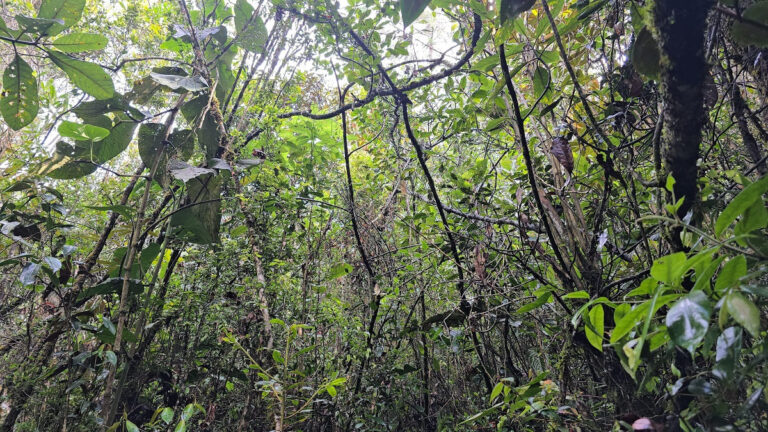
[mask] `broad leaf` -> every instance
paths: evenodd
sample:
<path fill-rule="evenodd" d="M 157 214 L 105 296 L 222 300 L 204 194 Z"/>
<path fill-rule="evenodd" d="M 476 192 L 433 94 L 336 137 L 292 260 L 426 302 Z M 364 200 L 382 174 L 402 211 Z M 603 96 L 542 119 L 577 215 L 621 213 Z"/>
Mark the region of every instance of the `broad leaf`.
<path fill-rule="evenodd" d="M 22 15 L 16 15 L 15 18 L 20 27 L 25 33 L 29 33 L 41 36 L 46 36 L 54 34 L 51 29 L 54 25 L 62 25 L 63 21 L 51 19 L 29 17 Z"/>
<path fill-rule="evenodd" d="M 762 195 L 768 190 L 768 175 L 747 186 L 738 194 L 733 199 L 725 208 L 717 219 L 715 225 L 715 234 L 719 236 L 736 218 L 744 214 L 751 205 L 762 199 Z"/>
<path fill-rule="evenodd" d="M 37 81 L 30 66 L 17 54 L 9 64 L 3 74 L 3 91 L 0 100 L 0 112 L 9 127 L 15 130 L 19 130 L 30 123 L 36 118 L 39 108 Z"/>
<path fill-rule="evenodd" d="M 712 371 L 714 376 L 722 380 L 727 380 L 731 378 L 742 347 L 742 329 L 739 327 L 729 327 L 723 331 L 717 340 L 716 347 L 716 364 Z"/>
<path fill-rule="evenodd" d="M 650 32 L 647 28 L 643 28 L 639 33 L 636 38 L 631 49 L 630 59 L 637 72 L 651 79 L 658 79 L 660 70 L 660 51 L 657 43 Z"/>
<path fill-rule="evenodd" d="M 678 252 L 673 254 L 665 256 L 655 260 L 650 271 L 652 277 L 659 281 L 664 283 L 669 286 L 675 286 L 679 281 L 686 269 L 684 265 L 686 262 L 686 257 L 684 252 Z"/>
<path fill-rule="evenodd" d="M 49 31 L 49 35 L 56 35 L 65 29 L 70 27 L 79 21 L 85 6 L 86 0 L 42 0 L 38 13 L 39 18 L 58 20 L 63 24 L 57 24 L 51 27 Z"/>
<path fill-rule="evenodd" d="M 65 72 L 75 85 L 86 93 L 97 99 L 108 99 L 112 97 L 114 93 L 114 86 L 111 77 L 99 65 L 71 58 L 60 52 L 54 51 L 46 51 L 53 63 Z"/>
<path fill-rule="evenodd" d="M 99 34 L 91 33 L 72 33 L 60 37 L 53 41 L 53 45 L 60 51 L 70 53 L 101 50 L 106 47 L 108 40 L 107 38 Z"/>
<path fill-rule="evenodd" d="M 399 0 L 401 16 L 404 27 L 407 27 L 414 23 L 432 0 Z"/>
<path fill-rule="evenodd" d="M 757 1 L 743 11 L 742 15 L 745 19 L 762 24 L 762 27 L 746 21 L 742 21 L 734 20 L 731 30 L 731 36 L 735 42 L 745 46 L 752 45 L 763 48 L 768 47 L 768 29 L 765 28 L 768 26 L 768 2 L 762 1 Z"/>
<path fill-rule="evenodd" d="M 63 137 L 71 138 L 77 141 L 86 141 L 91 140 L 95 142 L 99 141 L 107 137 L 111 133 L 108 129 L 88 124 L 81 124 L 68 121 L 62 121 L 57 129 L 59 134 Z"/>
<path fill-rule="evenodd" d="M 139 155 L 144 163 L 150 171 L 155 170 L 153 178 L 159 183 L 164 186 L 168 185 L 169 179 L 167 173 L 167 166 L 169 158 L 168 150 L 165 139 L 165 125 L 158 123 L 147 123 L 141 125 L 139 129 L 138 140 Z"/>
<path fill-rule="evenodd" d="M 705 293 L 701 291 L 695 291 L 682 298 L 672 306 L 668 312 L 665 320 L 670 336 L 675 343 L 693 353 L 698 345 L 703 339 L 709 326 L 709 321 L 712 311 L 711 305 L 709 300 Z"/>
<path fill-rule="evenodd" d="M 268 35 L 266 27 L 263 21 L 258 15 L 254 15 L 254 9 L 247 0 L 237 0 L 235 7 L 235 24 L 237 32 L 237 43 L 243 48 L 252 52 L 259 52 L 263 51 Z"/>
<path fill-rule="evenodd" d="M 220 200 L 221 180 L 219 176 L 208 174 L 191 179 L 187 185 L 187 197 L 181 209 L 172 216 L 171 221 L 175 235 L 191 242 L 201 244 L 217 243 L 219 239 L 219 231 L 221 220 L 221 205 Z"/>
<path fill-rule="evenodd" d="M 34 284 L 36 279 L 36 275 L 38 274 L 41 269 L 41 265 L 33 262 L 29 262 L 23 268 L 19 278 L 22 284 L 26 286 Z"/>
<path fill-rule="evenodd" d="M 154 81 L 173 90 L 183 89 L 192 92 L 203 90 L 208 87 L 208 83 L 201 77 L 197 76 L 191 77 L 162 74 L 153 72 L 149 74 Z"/>
<path fill-rule="evenodd" d="M 499 14 L 502 25 L 509 21 L 514 20 L 519 14 L 532 8 L 535 3 L 535 0 L 500 0 Z"/>
<path fill-rule="evenodd" d="M 171 159 L 168 164 L 168 168 L 171 176 L 184 182 L 185 183 L 194 178 L 207 174 L 214 174 L 215 172 L 211 169 L 197 167 L 190 165 L 185 162 L 175 159 Z"/>
<path fill-rule="evenodd" d="M 743 327 L 754 337 L 758 337 L 760 332 L 760 312 L 753 302 L 738 292 L 732 292 L 726 296 L 726 302 L 728 313 Z"/>
<path fill-rule="evenodd" d="M 590 310 L 588 316 L 590 325 L 585 325 L 586 331 L 586 336 L 591 345 L 600 351 L 604 350 L 602 346 L 604 330 L 604 311 L 603 306 L 598 304 Z"/>

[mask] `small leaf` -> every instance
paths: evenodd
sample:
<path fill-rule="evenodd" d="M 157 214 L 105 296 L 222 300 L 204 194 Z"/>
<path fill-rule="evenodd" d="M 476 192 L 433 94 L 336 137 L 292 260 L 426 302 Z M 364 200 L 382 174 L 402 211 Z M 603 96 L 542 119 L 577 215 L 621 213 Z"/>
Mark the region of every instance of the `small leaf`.
<path fill-rule="evenodd" d="M 174 412 L 172 408 L 168 407 L 164 408 L 163 408 L 160 414 L 161 419 L 167 424 L 170 424 L 173 420 L 174 416 Z"/>
<path fill-rule="evenodd" d="M 177 425 L 174 430 L 174 432 L 185 432 L 186 430 L 186 421 L 185 419 L 181 419 Z"/>
<path fill-rule="evenodd" d="M 107 361 L 113 365 L 117 366 L 117 358 L 116 354 L 112 351 L 106 351 L 105 354 Z"/>
<path fill-rule="evenodd" d="M 338 278 L 346 275 L 352 272 L 353 268 L 352 266 L 346 263 L 336 265 L 331 268 L 326 280 L 330 280 Z"/>
<path fill-rule="evenodd" d="M 754 337 L 758 337 L 760 332 L 760 312 L 753 302 L 738 292 L 732 292 L 726 296 L 726 304 L 730 315 Z"/>
<path fill-rule="evenodd" d="M 734 20 L 731 30 L 731 36 L 734 41 L 744 46 L 753 45 L 762 48 L 768 47 L 768 29 L 765 28 L 768 26 L 768 2 L 758 1 L 748 7 L 743 11 L 742 16 L 746 20 Z M 762 24 L 762 27 L 745 21 L 748 20 Z"/>
<path fill-rule="evenodd" d="M 104 70 L 101 66 L 92 63 L 71 58 L 60 52 L 47 50 L 49 57 L 53 63 L 65 72 L 75 85 L 86 93 L 97 99 L 108 99 L 112 97 L 114 93 L 114 85 L 110 76 Z"/>
<path fill-rule="evenodd" d="M 565 169 L 570 173 L 572 173 L 574 166 L 573 154 L 569 143 L 567 139 L 563 137 L 557 137 L 552 140 L 551 152 Z"/>
<path fill-rule="evenodd" d="M 501 23 L 502 25 L 509 21 L 514 20 L 519 14 L 532 8 L 535 3 L 535 0 L 500 0 L 499 12 Z"/>
<path fill-rule="evenodd" d="M 107 38 L 99 34 L 93 33 L 71 33 L 60 37 L 53 41 L 53 46 L 62 52 L 71 53 L 100 50 L 105 48 L 108 42 Z"/>
<path fill-rule="evenodd" d="M 14 130 L 19 130 L 33 121 L 36 117 L 39 110 L 38 88 L 37 83 L 30 66 L 17 54 L 9 64 L 3 74 L 3 91 L 0 100 L 0 112 L 10 128 Z"/>
<path fill-rule="evenodd" d="M 693 355 L 695 349 L 703 339 L 709 326 L 709 321 L 712 310 L 709 300 L 705 293 L 701 291 L 695 291 L 682 298 L 671 307 L 667 314 L 665 322 L 672 340 L 678 345 L 686 349 Z"/>
<path fill-rule="evenodd" d="M 328 392 L 331 397 L 335 397 L 337 394 L 336 388 L 333 386 L 330 385 L 326 387 L 326 391 Z"/>
<path fill-rule="evenodd" d="M 527 313 L 540 307 L 545 304 L 550 300 L 551 296 L 551 292 L 546 292 L 539 296 L 536 300 L 521 307 L 514 313 L 520 315 Z"/>
<path fill-rule="evenodd" d="M 28 262 L 23 268 L 19 278 L 23 286 L 31 285 L 35 283 L 36 277 L 41 268 L 40 264 L 32 262 Z"/>
<path fill-rule="evenodd" d="M 752 206 L 756 201 L 760 200 L 762 196 L 768 189 L 768 175 L 746 186 L 739 194 L 738 193 L 726 207 L 717 219 L 715 225 L 715 234 L 718 236 L 738 217 L 744 214 L 750 206 Z"/>
<path fill-rule="evenodd" d="M 284 364 L 285 360 L 281 353 L 277 350 L 273 350 L 272 353 L 272 357 L 276 364 Z"/>
<path fill-rule="evenodd" d="M 47 265 L 50 270 L 55 273 L 61 269 L 62 265 L 61 261 L 54 257 L 52 257 L 48 256 L 50 257 L 45 257 L 43 260 Z"/>
<path fill-rule="evenodd" d="M 111 133 L 108 129 L 88 124 L 81 124 L 69 121 L 62 121 L 57 130 L 60 135 L 78 141 L 87 141 L 89 140 L 97 142 L 107 137 Z"/>
<path fill-rule="evenodd" d="M 133 423 L 131 421 L 126 419 L 125 421 L 126 431 L 129 432 L 140 432 L 140 429 Z"/>
<path fill-rule="evenodd" d="M 149 74 L 153 80 L 159 84 L 163 85 L 172 89 L 173 90 L 184 89 L 191 92 L 200 91 L 205 89 L 208 87 L 208 83 L 203 78 L 199 76 L 188 77 L 176 75 L 163 74 L 152 72 Z"/>
<path fill-rule="evenodd" d="M 739 327 L 729 327 L 723 331 L 717 340 L 716 347 L 716 364 L 712 371 L 714 376 L 722 380 L 726 380 L 731 379 L 742 346 L 742 329 Z"/>

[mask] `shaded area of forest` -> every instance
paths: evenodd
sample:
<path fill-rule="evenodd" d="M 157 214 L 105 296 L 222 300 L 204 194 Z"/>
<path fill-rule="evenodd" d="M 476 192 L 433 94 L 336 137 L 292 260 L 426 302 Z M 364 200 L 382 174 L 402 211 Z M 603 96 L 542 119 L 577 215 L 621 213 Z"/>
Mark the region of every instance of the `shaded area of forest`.
<path fill-rule="evenodd" d="M 0 431 L 730 431 L 768 430 L 766 310 L 768 151 L 768 0 L 346 0 L 203 0 L 103 2 L 80 0 L 5 1 L 0 12 L 0 115 Z"/>

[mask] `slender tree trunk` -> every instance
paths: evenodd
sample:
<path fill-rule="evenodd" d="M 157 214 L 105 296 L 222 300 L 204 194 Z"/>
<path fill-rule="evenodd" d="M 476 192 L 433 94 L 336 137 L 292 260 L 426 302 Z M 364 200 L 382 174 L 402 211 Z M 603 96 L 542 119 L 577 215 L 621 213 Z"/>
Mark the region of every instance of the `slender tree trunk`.
<path fill-rule="evenodd" d="M 676 214 L 681 218 L 694 208 L 698 192 L 697 182 L 698 176 L 697 162 L 698 158 L 705 112 L 703 102 L 704 81 L 709 69 L 705 59 L 704 43 L 707 17 L 713 0 L 657 0 L 654 5 L 655 35 L 660 47 L 661 55 L 661 78 L 662 96 L 665 108 L 661 147 L 667 171 L 676 179 L 673 190 L 675 200 L 685 199 Z M 682 243 L 679 237 L 679 232 L 674 232 L 671 241 L 675 249 L 682 249 Z"/>

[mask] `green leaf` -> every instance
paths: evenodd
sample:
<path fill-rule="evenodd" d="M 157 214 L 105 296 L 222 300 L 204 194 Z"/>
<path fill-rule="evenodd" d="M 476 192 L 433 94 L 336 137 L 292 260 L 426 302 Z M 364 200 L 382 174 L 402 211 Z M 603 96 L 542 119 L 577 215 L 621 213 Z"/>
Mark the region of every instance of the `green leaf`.
<path fill-rule="evenodd" d="M 716 220 L 715 227 L 715 234 L 718 236 L 738 217 L 744 214 L 750 206 L 757 202 L 768 189 L 768 176 L 765 176 L 744 188 L 726 207 Z"/>
<path fill-rule="evenodd" d="M 544 98 L 545 93 L 551 93 L 551 77 L 549 72 L 546 68 L 542 67 L 537 67 L 535 71 L 533 76 L 534 92 L 534 96 L 537 101 L 540 98 L 545 101 L 549 98 Z"/>
<path fill-rule="evenodd" d="M 722 293 L 729 288 L 737 286 L 740 278 L 741 278 L 745 275 L 747 270 L 746 259 L 743 255 L 738 255 L 727 262 L 723 267 L 719 274 L 715 284 L 715 291 L 718 293 Z"/>
<path fill-rule="evenodd" d="M 682 298 L 671 307 L 667 314 L 665 322 L 672 340 L 678 345 L 686 349 L 693 355 L 695 349 L 703 339 L 709 326 L 709 321 L 712 311 L 709 299 L 705 293 L 701 291 L 695 291 Z"/>
<path fill-rule="evenodd" d="M 586 336 L 591 345 L 602 352 L 603 348 L 602 345 L 604 330 L 604 310 L 602 305 L 595 305 L 590 311 L 588 315 L 589 321 L 591 325 L 585 325 L 586 331 Z"/>
<path fill-rule="evenodd" d="M 221 182 L 220 176 L 208 175 L 198 176 L 187 183 L 188 192 L 183 208 L 172 216 L 171 224 L 174 228 L 174 235 L 186 239 L 191 242 L 199 244 L 205 244 L 218 243 L 221 220 L 221 204 L 220 200 Z"/>
<path fill-rule="evenodd" d="M 192 92 L 200 91 L 207 88 L 208 84 L 202 77 L 198 76 L 189 77 L 151 72 L 150 77 L 156 82 L 173 90 L 183 89 Z"/>
<path fill-rule="evenodd" d="M 611 333 L 610 343 L 615 343 L 619 341 L 633 329 L 635 325 L 644 321 L 644 317 L 648 316 L 648 310 L 650 307 L 650 302 L 644 302 L 625 314 L 617 321 L 614 329 Z M 671 301 L 679 297 L 678 293 L 677 294 L 665 295 L 658 298 L 651 314 L 652 317 L 659 309 Z"/>
<path fill-rule="evenodd" d="M 509 21 L 514 20 L 519 14 L 532 8 L 535 3 L 535 0 L 500 0 L 499 14 L 502 25 Z"/>
<path fill-rule="evenodd" d="M 742 329 L 739 327 L 729 327 L 723 331 L 717 340 L 716 347 L 716 363 L 712 371 L 714 376 L 722 380 L 727 380 L 731 379 L 742 347 Z"/>
<path fill-rule="evenodd" d="M 741 16 L 747 20 L 734 20 L 731 30 L 731 36 L 734 41 L 742 45 L 747 46 L 752 45 L 763 48 L 768 47 L 768 29 L 764 28 L 768 25 L 768 2 L 763 1 L 759 1 L 746 8 L 743 12 Z M 745 21 L 748 20 L 762 24 L 762 27 Z"/>
<path fill-rule="evenodd" d="M 102 295 L 118 293 L 122 290 L 123 282 L 123 277 L 112 277 L 114 278 L 109 278 L 102 282 L 83 291 L 78 295 L 77 300 L 78 302 L 92 297 L 98 295 Z M 143 286 L 139 280 L 129 279 L 129 294 L 134 295 L 139 293 L 143 290 Z"/>
<path fill-rule="evenodd" d="M 167 173 L 167 168 L 169 156 L 164 140 L 166 129 L 165 125 L 160 123 L 145 123 L 140 126 L 138 136 L 138 141 L 139 155 L 146 166 L 151 170 L 156 167 L 153 179 L 162 185 L 167 186 L 170 180 Z"/>
<path fill-rule="evenodd" d="M 636 38 L 631 49 L 630 59 L 637 72 L 651 79 L 658 79 L 660 71 L 660 51 L 657 43 L 650 32 L 647 28 L 643 28 L 639 33 Z"/>
<path fill-rule="evenodd" d="M 108 39 L 102 35 L 94 33 L 71 33 L 60 37 L 53 41 L 53 46 L 62 52 L 71 53 L 100 50 L 106 47 Z"/>
<path fill-rule="evenodd" d="M 140 432 L 140 429 L 133 423 L 129 420 L 126 419 L 125 422 L 126 431 L 129 432 Z"/>
<path fill-rule="evenodd" d="M 726 296 L 726 303 L 729 314 L 754 337 L 758 337 L 760 332 L 760 312 L 753 302 L 738 292 L 732 292 Z"/>
<path fill-rule="evenodd" d="M 22 285 L 26 286 L 34 284 L 36 280 L 36 276 L 41 269 L 41 265 L 33 262 L 28 262 L 24 267 L 19 277 L 20 282 L 21 281 Z"/>
<path fill-rule="evenodd" d="M 277 350 L 273 350 L 272 353 L 272 357 L 275 362 L 276 363 L 281 365 L 285 363 L 285 360 L 281 353 Z"/>
<path fill-rule="evenodd" d="M 114 86 L 111 77 L 106 73 L 102 67 L 93 63 L 83 61 L 71 58 L 60 52 L 48 50 L 46 51 L 53 63 L 65 72 L 75 85 L 86 93 L 97 99 L 108 99 L 112 97 L 114 93 Z"/>
<path fill-rule="evenodd" d="M 432 0 L 399 0 L 400 10 L 404 28 L 406 28 L 415 22 Z"/>
<path fill-rule="evenodd" d="M 504 383 L 502 382 L 498 382 L 494 387 L 490 395 L 489 401 L 492 402 L 496 397 L 500 395 L 504 387 Z"/>
<path fill-rule="evenodd" d="M 129 219 L 133 217 L 135 211 L 131 207 L 124 205 L 114 205 L 110 206 L 85 206 L 83 207 L 99 211 L 111 211 L 121 215 L 122 216 Z"/>
<path fill-rule="evenodd" d="M 56 24 L 49 30 L 48 34 L 55 35 L 59 33 L 65 29 L 70 27 L 79 21 L 85 6 L 86 0 L 43 0 L 38 11 L 38 17 L 43 18 L 63 21 L 63 24 Z"/>
<path fill-rule="evenodd" d="M 81 124 L 69 121 L 62 121 L 57 130 L 61 136 L 73 139 L 77 141 L 86 141 L 90 140 L 97 142 L 107 137 L 111 132 L 107 129 L 88 124 Z"/>
<path fill-rule="evenodd" d="M 662 257 L 654 261 L 650 271 L 652 277 L 659 281 L 664 283 L 669 286 L 674 286 L 678 284 L 682 276 L 687 269 L 684 264 L 686 263 L 686 256 L 684 252 L 679 252 Z"/>
<path fill-rule="evenodd" d="M 333 266 L 330 270 L 326 280 L 330 280 L 339 278 L 348 274 L 352 272 L 353 268 L 352 266 L 346 263 L 342 263 Z"/>
<path fill-rule="evenodd" d="M 20 29 L 27 33 L 30 33 L 41 36 L 46 36 L 54 34 L 50 29 L 55 25 L 62 25 L 63 22 L 51 19 L 37 18 L 28 17 L 23 15 L 16 15 L 15 17 Z"/>
<path fill-rule="evenodd" d="M 589 299 L 590 297 L 589 293 L 583 290 L 579 290 L 581 291 L 577 291 L 569 293 L 563 296 L 562 297 L 562 298 L 567 299 Z"/>
<path fill-rule="evenodd" d="M 9 64 L 3 74 L 3 91 L 0 100 L 0 112 L 10 128 L 14 130 L 19 130 L 30 123 L 36 118 L 39 108 L 38 91 L 37 82 L 29 65 L 17 54 Z"/>
<path fill-rule="evenodd" d="M 116 366 L 117 364 L 117 358 L 116 354 L 112 351 L 106 351 L 105 354 L 107 361 L 112 364 Z"/>
<path fill-rule="evenodd" d="M 247 0 L 237 0 L 235 7 L 235 24 L 237 31 L 237 43 L 243 48 L 249 51 L 258 53 L 263 51 L 268 35 L 266 27 L 262 19 L 258 15 L 254 15 L 254 9 Z"/>
<path fill-rule="evenodd" d="M 174 412 L 172 408 L 168 407 L 166 407 L 161 411 L 160 416 L 163 421 L 167 424 L 170 424 L 173 420 L 174 416 Z"/>
<path fill-rule="evenodd" d="M 331 397 L 335 397 L 337 394 L 336 388 L 333 386 L 330 385 L 326 387 L 326 390 Z"/>
<path fill-rule="evenodd" d="M 521 307 L 514 313 L 520 315 L 521 315 L 536 309 L 540 307 L 549 301 L 551 297 L 551 292 L 546 292 L 538 297 L 536 300 Z"/>
<path fill-rule="evenodd" d="M 181 419 L 177 425 L 174 430 L 174 432 L 185 432 L 186 430 L 186 420 L 182 419 Z"/>

